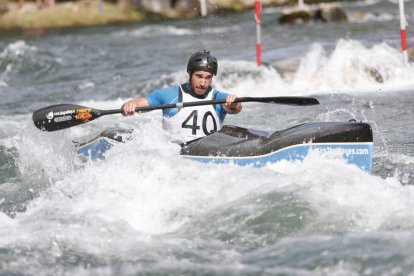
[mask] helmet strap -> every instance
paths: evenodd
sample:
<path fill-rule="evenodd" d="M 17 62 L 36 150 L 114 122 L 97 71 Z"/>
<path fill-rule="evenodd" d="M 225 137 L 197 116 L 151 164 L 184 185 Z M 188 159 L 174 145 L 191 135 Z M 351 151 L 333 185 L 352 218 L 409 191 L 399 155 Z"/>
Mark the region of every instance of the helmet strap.
<path fill-rule="evenodd" d="M 192 80 L 191 82 L 193 71 L 189 71 L 187 72 L 189 75 L 189 81 L 191 91 L 193 89 L 191 88 L 192 86 Z"/>

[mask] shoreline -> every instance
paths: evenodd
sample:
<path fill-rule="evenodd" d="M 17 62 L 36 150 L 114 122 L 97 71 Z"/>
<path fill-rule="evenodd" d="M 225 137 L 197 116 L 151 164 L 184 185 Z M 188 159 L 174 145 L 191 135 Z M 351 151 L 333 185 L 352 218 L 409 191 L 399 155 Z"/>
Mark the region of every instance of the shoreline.
<path fill-rule="evenodd" d="M 0 36 L 7 36 L 8 33 L 21 31 L 30 35 L 40 35 L 49 30 L 112 25 L 121 24 L 127 24 L 143 22 L 156 22 L 164 20 L 171 20 L 188 19 L 200 17 L 200 7 L 197 0 L 188 0 L 187 5 L 183 5 L 181 2 L 172 8 L 167 8 L 161 11 L 148 10 L 148 7 L 134 5 L 130 2 L 109 3 L 102 0 L 81 0 L 65 2 L 55 2 L 55 0 L 51 0 L 54 4 L 38 8 L 35 2 L 27 2 L 20 8 L 18 2 L 9 2 L 4 6 L 4 0 L 0 0 Z M 206 8 L 209 16 L 229 14 L 250 11 L 253 13 L 255 8 L 253 0 L 208 0 L 208 4 Z M 262 7 L 284 7 L 288 10 L 296 9 L 296 0 L 262 0 Z M 328 3 L 333 0 L 307 0 L 306 3 Z M 290 24 L 296 23 L 288 21 L 287 23 Z M 332 18 L 329 20 L 335 20 L 338 18 Z"/>
<path fill-rule="evenodd" d="M 36 2 L 27 2 L 20 9 L 17 2 L 9 2 L 6 7 L 3 5 L 3 13 L 0 13 L 0 31 L 19 31 L 42 30 L 62 28 L 99 26 L 124 23 L 144 22 L 145 21 L 154 22 L 162 20 L 188 19 L 200 16 L 199 5 L 195 5 L 194 2 L 185 7 L 179 5 L 175 8 L 162 12 L 155 12 L 147 11 L 132 4 L 122 7 L 115 3 L 109 3 L 102 0 L 80 0 L 71 2 L 56 2 L 55 4 L 38 9 Z M 208 9 L 208 15 L 236 13 L 254 9 L 254 1 L 250 2 L 243 0 L 209 0 Z M 292 0 L 265 0 L 261 2 L 263 7 L 276 6 L 288 6 Z"/>
<path fill-rule="evenodd" d="M 45 7 L 39 10 L 34 2 L 27 2 L 23 7 L 19 9 L 18 4 L 13 2 L 8 4 L 8 11 L 0 15 L 0 31 L 8 32 L 21 31 L 43 30 L 76 27 L 87 27 L 148 21 L 156 21 L 168 18 L 159 14 L 151 13 L 135 9 L 124 12 L 120 11 L 117 5 L 103 2 L 102 6 L 98 6 L 98 1 L 82 1 L 78 2 L 71 2 L 57 3 L 52 7 Z"/>

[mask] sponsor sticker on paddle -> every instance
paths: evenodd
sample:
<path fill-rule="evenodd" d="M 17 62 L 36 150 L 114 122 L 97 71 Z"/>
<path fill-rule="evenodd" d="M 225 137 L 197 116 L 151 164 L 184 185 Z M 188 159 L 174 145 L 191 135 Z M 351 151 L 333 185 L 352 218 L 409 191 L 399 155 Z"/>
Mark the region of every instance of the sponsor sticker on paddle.
<path fill-rule="evenodd" d="M 85 108 L 81 109 L 77 109 L 76 111 L 76 114 L 75 119 L 84 122 L 88 122 L 93 116 L 91 112 L 91 108 Z"/>

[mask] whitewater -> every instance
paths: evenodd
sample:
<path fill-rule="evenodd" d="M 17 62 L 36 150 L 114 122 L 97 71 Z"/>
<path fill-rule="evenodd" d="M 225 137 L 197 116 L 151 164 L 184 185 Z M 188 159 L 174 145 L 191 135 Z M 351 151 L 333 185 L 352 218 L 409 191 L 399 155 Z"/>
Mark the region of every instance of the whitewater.
<path fill-rule="evenodd" d="M 198 274 L 239 275 L 414 275 L 414 145 L 413 140 L 414 64 L 404 64 L 400 48 L 398 8 L 396 1 L 359 1 L 342 4 L 352 20 L 347 23 L 338 23 L 281 26 L 276 22 L 282 8 L 264 9 L 262 26 L 264 66 L 257 67 L 255 60 L 255 26 L 252 12 L 195 19 L 52 31 L 39 38 L 18 33 L 0 38 L 0 275 L 115 275 L 159 274 L 178 275 Z M 204 164 L 181 158 L 180 149 L 163 130 L 160 110 L 129 117 L 118 115 L 105 116 L 92 122 L 56 132 L 41 132 L 33 125 L 32 115 L 35 110 L 58 103 L 71 103 L 102 109 L 118 109 L 126 100 L 145 95 L 155 89 L 187 82 L 185 67 L 189 54 L 207 48 L 219 59 L 219 72 L 212 84 L 219 90 L 243 96 L 313 96 L 321 102 L 318 106 L 297 107 L 246 102 L 240 115 L 227 116 L 225 124 L 270 131 L 282 129 L 307 122 L 356 120 L 370 123 L 374 136 L 374 161 L 372 174 L 368 174 L 337 156 L 314 152 L 301 161 L 284 161 L 261 168 L 241 167 L 230 164 Z M 133 140 L 112 149 L 103 161 L 78 163 L 74 155 L 74 142 L 94 137 L 108 127 L 134 128 Z M 414 19 L 414 1 L 406 1 L 407 21 Z M 363 21 L 351 17 L 358 10 L 370 11 Z M 414 32 L 408 27 L 408 45 L 414 47 Z"/>

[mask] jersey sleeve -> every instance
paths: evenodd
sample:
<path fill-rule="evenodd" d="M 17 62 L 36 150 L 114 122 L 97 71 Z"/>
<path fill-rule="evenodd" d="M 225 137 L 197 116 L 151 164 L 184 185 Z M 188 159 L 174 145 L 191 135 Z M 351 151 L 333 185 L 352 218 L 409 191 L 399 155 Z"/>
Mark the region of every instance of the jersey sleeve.
<path fill-rule="evenodd" d="M 171 88 L 164 88 L 155 90 L 146 96 L 145 98 L 150 106 L 155 106 L 165 104 L 177 103 L 178 99 L 178 87 L 173 87 Z"/>
<path fill-rule="evenodd" d="M 216 111 L 221 121 L 224 121 L 224 119 L 227 113 L 224 108 L 223 104 L 217 104 L 216 107 Z M 227 93 L 222 92 L 215 90 L 214 93 L 214 99 L 219 100 L 225 100 L 229 94 Z"/>

